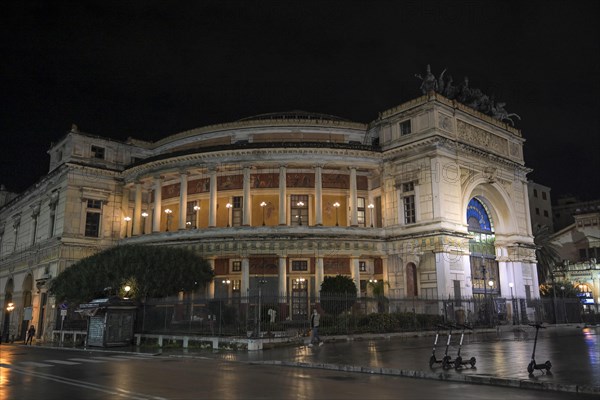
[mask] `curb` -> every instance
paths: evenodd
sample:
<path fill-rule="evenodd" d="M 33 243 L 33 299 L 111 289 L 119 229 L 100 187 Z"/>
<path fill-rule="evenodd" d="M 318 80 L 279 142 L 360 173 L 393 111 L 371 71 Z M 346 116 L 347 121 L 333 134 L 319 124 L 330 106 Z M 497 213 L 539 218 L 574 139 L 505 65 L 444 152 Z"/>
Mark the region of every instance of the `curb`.
<path fill-rule="evenodd" d="M 292 362 L 286 361 L 249 361 L 248 364 L 257 365 L 268 365 L 293 367 L 319 369 L 370 374 L 396 376 L 423 379 L 448 381 L 524 389 L 531 389 L 535 390 L 563 392 L 582 394 L 600 395 L 600 387 L 587 385 L 578 385 L 562 384 L 550 382 L 535 382 L 528 380 L 514 379 L 480 375 L 454 375 L 441 372 L 439 373 L 415 370 L 406 370 L 391 368 L 377 368 L 362 366 L 321 363 Z"/>

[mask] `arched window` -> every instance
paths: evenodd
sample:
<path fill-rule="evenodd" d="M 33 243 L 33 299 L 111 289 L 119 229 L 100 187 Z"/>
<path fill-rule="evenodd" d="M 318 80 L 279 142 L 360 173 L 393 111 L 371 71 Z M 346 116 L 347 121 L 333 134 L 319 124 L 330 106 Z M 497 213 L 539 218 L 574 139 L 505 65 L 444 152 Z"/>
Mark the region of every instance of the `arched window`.
<path fill-rule="evenodd" d="M 406 292 L 408 297 L 413 297 L 418 296 L 418 292 L 417 269 L 415 263 L 408 263 L 406 267 L 406 282 L 407 288 Z"/>
<path fill-rule="evenodd" d="M 487 294 L 499 294 L 499 269 L 497 261 L 495 259 L 495 236 L 493 228 L 493 222 L 490 217 L 485 204 L 476 198 L 472 198 L 468 204 L 466 216 L 469 232 L 473 237 L 469 242 L 470 258 L 473 293 L 476 297 Z"/>

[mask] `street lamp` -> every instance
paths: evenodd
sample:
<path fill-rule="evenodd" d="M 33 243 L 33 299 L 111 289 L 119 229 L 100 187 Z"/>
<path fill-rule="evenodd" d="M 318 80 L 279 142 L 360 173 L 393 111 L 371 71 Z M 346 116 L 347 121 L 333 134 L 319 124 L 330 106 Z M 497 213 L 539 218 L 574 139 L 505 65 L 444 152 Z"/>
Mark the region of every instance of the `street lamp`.
<path fill-rule="evenodd" d="M 516 323 L 517 316 L 515 298 L 514 300 L 513 290 L 514 284 L 513 282 L 509 282 L 509 286 L 511 294 L 512 313 L 513 317 L 513 325 L 517 324 Z"/>
<path fill-rule="evenodd" d="M 123 218 L 126 223 L 126 228 L 125 232 L 126 234 L 125 236 L 127 239 L 129 231 L 128 225 L 129 227 L 129 222 L 131 221 L 131 217 L 127 216 Z"/>
<path fill-rule="evenodd" d="M 193 228 L 196 229 L 197 227 L 198 214 L 200 209 L 200 207 L 199 205 L 195 205 L 193 208 L 193 209 L 195 212 L 194 224 Z"/>
<path fill-rule="evenodd" d="M 299 217 L 299 226 L 302 226 L 302 211 L 301 209 L 297 212 L 299 212 L 298 219 Z M 301 201 L 300 200 L 297 204 L 297 207 L 300 208 L 304 206 L 304 203 Z"/>
<path fill-rule="evenodd" d="M 340 203 L 339 202 L 336 202 L 332 205 L 335 207 L 336 213 L 336 226 L 339 226 L 338 214 L 338 210 L 340 206 Z"/>
<path fill-rule="evenodd" d="M 227 227 L 231 226 L 230 225 L 230 220 L 231 216 L 230 213 L 230 209 L 234 206 L 230 203 L 228 203 L 227 202 L 226 207 L 228 211 L 228 222 Z"/>
<path fill-rule="evenodd" d="M 14 308 L 14 303 L 10 302 L 9 304 L 8 302 L 8 305 L 6 309 L 9 313 L 13 311 L 15 307 Z"/>
<path fill-rule="evenodd" d="M 367 207 L 368 207 L 370 211 L 370 215 L 371 227 L 374 227 L 373 220 L 373 214 L 374 204 L 370 203 Z"/>
<path fill-rule="evenodd" d="M 260 205 L 262 209 L 262 225 L 265 226 L 265 208 L 267 204 L 264 200 L 263 202 L 260 203 Z"/>
<path fill-rule="evenodd" d="M 566 306 L 564 298 L 565 288 L 565 286 L 561 286 L 562 301 L 563 305 L 563 311 L 564 315 L 565 323 L 568 323 L 568 320 L 566 312 Z"/>
<path fill-rule="evenodd" d="M 131 290 L 131 286 L 129 285 L 127 285 L 123 287 L 125 294 L 124 299 L 128 299 L 129 293 Z"/>
<path fill-rule="evenodd" d="M 149 214 L 146 212 L 142 212 L 141 215 L 143 219 L 142 222 L 142 234 L 146 234 L 145 233 L 146 217 L 147 218 Z"/>
<path fill-rule="evenodd" d="M 166 231 L 168 232 L 169 230 L 171 218 L 172 210 L 167 208 L 164 212 L 167 214 L 167 220 Z"/>

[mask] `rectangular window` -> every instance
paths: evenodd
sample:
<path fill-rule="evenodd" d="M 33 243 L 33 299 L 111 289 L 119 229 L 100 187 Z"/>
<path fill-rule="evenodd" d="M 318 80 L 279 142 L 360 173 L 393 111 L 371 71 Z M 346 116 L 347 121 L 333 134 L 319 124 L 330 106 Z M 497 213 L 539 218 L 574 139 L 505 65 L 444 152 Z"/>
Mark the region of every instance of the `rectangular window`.
<path fill-rule="evenodd" d="M 54 236 L 54 229 L 56 217 L 56 204 L 52 204 L 54 205 L 50 205 L 49 222 L 48 231 L 48 235 L 50 238 Z"/>
<path fill-rule="evenodd" d="M 241 272 L 241 261 L 232 261 L 231 266 L 231 271 L 234 272 Z"/>
<path fill-rule="evenodd" d="M 190 201 L 192 202 L 187 202 L 186 219 L 186 228 L 189 229 L 193 229 L 197 228 L 197 212 L 199 212 L 193 208 L 196 207 L 198 203 L 195 201 Z"/>
<path fill-rule="evenodd" d="M 461 296 L 462 298 L 461 291 L 460 280 L 453 280 L 454 293 L 455 305 L 457 306 L 461 306 Z"/>
<path fill-rule="evenodd" d="M 366 216 L 365 205 L 365 198 L 359 197 L 357 199 L 357 218 L 358 226 L 366 226 L 366 221 L 365 214 Z"/>
<path fill-rule="evenodd" d="M 579 255 L 580 261 L 585 261 L 587 258 L 587 253 L 586 249 L 579 249 Z"/>
<path fill-rule="evenodd" d="M 232 202 L 233 207 L 232 210 L 232 226 L 242 226 L 243 222 L 243 197 L 241 196 L 235 196 L 237 197 L 233 197 Z"/>
<path fill-rule="evenodd" d="M 401 136 L 409 134 L 412 132 L 411 129 L 411 120 L 407 120 L 405 121 L 404 121 L 399 124 L 400 132 Z"/>
<path fill-rule="evenodd" d="M 92 157 L 95 158 L 100 159 L 104 159 L 105 157 L 105 148 L 98 146 L 92 145 L 91 148 Z"/>
<path fill-rule="evenodd" d="M 525 293 L 527 304 L 530 304 L 531 300 L 531 294 L 530 285 L 524 285 Z"/>
<path fill-rule="evenodd" d="M 538 194 L 537 189 L 533 189 L 533 194 L 536 199 L 538 196 Z"/>
<path fill-rule="evenodd" d="M 367 272 L 367 268 L 366 263 L 365 261 L 359 261 L 359 271 L 362 272 Z"/>
<path fill-rule="evenodd" d="M 402 188 L 403 193 L 412 192 L 414 191 L 414 182 L 406 182 L 408 183 L 403 183 Z"/>
<path fill-rule="evenodd" d="M 100 231 L 100 226 L 102 206 L 102 201 L 89 199 L 87 202 L 87 210 L 86 215 L 85 230 L 84 235 L 87 237 L 99 237 Z"/>
<path fill-rule="evenodd" d="M 543 214 L 546 218 L 547 217 L 549 216 L 548 212 L 549 211 L 545 210 L 544 209 Z"/>
<path fill-rule="evenodd" d="M 547 199 L 547 195 L 546 192 L 542 191 L 542 199 L 545 200 Z"/>
<path fill-rule="evenodd" d="M 535 208 L 535 211 L 536 215 L 540 215 L 540 211 L 539 208 Z"/>
<path fill-rule="evenodd" d="M 295 226 L 308 225 L 309 220 L 308 219 L 308 195 L 290 195 L 290 214 L 291 218 L 290 225 Z"/>
<path fill-rule="evenodd" d="M 297 272 L 301 272 L 308 271 L 308 261 L 306 260 L 292 260 L 291 270 Z"/>
<path fill-rule="evenodd" d="M 416 222 L 415 198 L 415 196 L 414 195 L 410 195 L 408 196 L 403 197 L 404 213 L 404 223 L 407 224 L 411 224 Z"/>

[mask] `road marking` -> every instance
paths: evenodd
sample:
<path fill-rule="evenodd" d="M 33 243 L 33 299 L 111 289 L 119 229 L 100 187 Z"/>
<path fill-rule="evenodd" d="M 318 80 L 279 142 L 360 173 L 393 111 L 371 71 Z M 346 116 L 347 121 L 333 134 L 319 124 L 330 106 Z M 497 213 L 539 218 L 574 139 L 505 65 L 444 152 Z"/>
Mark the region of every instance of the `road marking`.
<path fill-rule="evenodd" d="M 103 363 L 104 361 L 90 359 L 78 358 L 71 358 L 67 360 L 88 363 Z"/>
<path fill-rule="evenodd" d="M 12 366 L 9 366 L 10 370 L 16 373 L 32 376 L 82 388 L 110 394 L 110 395 L 137 400 L 167 400 L 166 398 L 162 397 L 133 392 L 123 389 L 104 386 L 97 384 L 64 377 L 61 376 L 31 371 Z"/>
<path fill-rule="evenodd" d="M 52 367 L 55 365 L 29 361 L 25 361 L 23 362 L 19 362 L 20 365 L 32 366 L 37 367 Z"/>
<path fill-rule="evenodd" d="M 95 360 L 110 361 L 128 361 L 127 359 L 123 359 L 108 357 L 96 356 L 98 357 L 93 357 L 91 358 Z"/>
<path fill-rule="evenodd" d="M 77 362 L 66 361 L 62 360 L 44 360 L 44 361 L 53 363 L 57 364 L 70 365 L 78 365 L 82 363 Z"/>
<path fill-rule="evenodd" d="M 114 358 L 118 358 L 126 360 L 148 360 L 153 358 L 149 356 L 131 356 L 119 355 L 115 355 L 111 357 Z"/>

